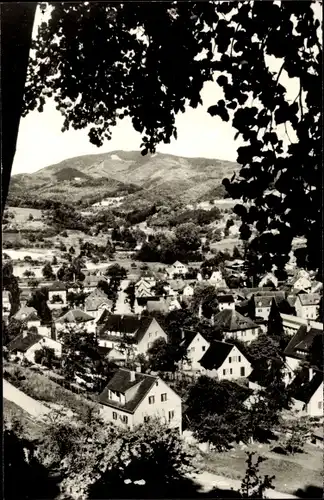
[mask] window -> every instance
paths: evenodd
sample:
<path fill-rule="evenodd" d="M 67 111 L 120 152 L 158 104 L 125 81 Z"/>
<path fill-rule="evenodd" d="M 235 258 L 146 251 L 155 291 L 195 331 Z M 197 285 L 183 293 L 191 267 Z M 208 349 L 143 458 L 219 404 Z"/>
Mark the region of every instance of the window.
<path fill-rule="evenodd" d="M 147 423 L 149 421 L 150 417 L 148 416 L 144 416 L 144 423 Z"/>
<path fill-rule="evenodd" d="M 156 381 L 155 385 L 158 386 L 158 381 Z"/>
<path fill-rule="evenodd" d="M 230 375 L 232 375 L 233 371 L 231 367 L 230 370 Z"/>
<path fill-rule="evenodd" d="M 240 370 L 240 374 L 241 376 L 245 376 L 245 367 L 241 367 Z"/>
<path fill-rule="evenodd" d="M 152 335 L 152 334 L 150 331 L 149 336 L 150 339 Z"/>
<path fill-rule="evenodd" d="M 226 369 L 223 369 L 223 375 L 226 375 L 227 371 Z"/>
<path fill-rule="evenodd" d="M 323 407 L 323 401 L 319 401 L 318 404 L 318 409 L 322 409 Z"/>
<path fill-rule="evenodd" d="M 238 362 L 241 362 L 241 356 L 238 356 Z"/>
<path fill-rule="evenodd" d="M 202 346 L 202 351 L 205 352 L 206 350 L 206 346 Z"/>
<path fill-rule="evenodd" d="M 189 350 L 191 350 L 191 352 L 195 352 L 195 347 L 193 347 Z"/>
<path fill-rule="evenodd" d="M 229 363 L 233 362 L 232 361 L 232 359 L 230 356 L 228 359 Z M 234 357 L 233 360 L 234 362 Z"/>
<path fill-rule="evenodd" d="M 165 393 L 161 394 L 161 402 L 167 401 L 167 395 L 168 394 Z"/>
<path fill-rule="evenodd" d="M 124 414 L 121 418 L 122 422 L 126 424 L 128 424 L 128 417 L 125 415 Z"/>
<path fill-rule="evenodd" d="M 262 309 L 259 308 L 257 311 L 258 313 L 262 313 Z"/>
<path fill-rule="evenodd" d="M 174 418 L 174 411 L 172 410 L 168 412 L 168 416 L 169 422 Z"/>
<path fill-rule="evenodd" d="M 149 404 L 154 404 L 155 400 L 155 397 L 153 396 L 149 396 Z"/>
<path fill-rule="evenodd" d="M 149 349 L 152 345 L 152 343 L 150 342 L 148 342 L 148 347 Z"/>
<path fill-rule="evenodd" d="M 117 420 L 117 414 L 118 413 L 114 412 L 112 414 L 113 419 L 116 420 Z"/>

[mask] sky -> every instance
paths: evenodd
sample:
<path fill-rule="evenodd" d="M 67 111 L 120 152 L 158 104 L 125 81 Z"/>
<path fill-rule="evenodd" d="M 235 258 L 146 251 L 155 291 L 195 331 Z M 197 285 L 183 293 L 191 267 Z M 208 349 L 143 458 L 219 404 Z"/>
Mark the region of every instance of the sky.
<path fill-rule="evenodd" d="M 91 144 L 88 137 L 87 129 L 75 131 L 72 129 L 62 134 L 63 116 L 57 111 L 53 100 L 49 99 L 44 107 L 44 111 L 40 113 L 36 110 L 30 113 L 20 121 L 16 152 L 13 164 L 12 175 L 20 173 L 31 173 L 45 167 L 76 156 L 104 153 L 116 150 L 140 150 L 141 135 L 133 129 L 130 118 L 119 120 L 112 131 L 112 139 L 106 142 L 99 148 Z M 236 161 L 237 155 L 237 148 L 242 144 L 238 140 L 234 141 L 236 130 L 232 127 L 230 122 L 226 123 L 217 117 L 211 117 L 207 112 L 208 107 L 216 103 L 222 96 L 222 91 L 216 83 L 209 82 L 204 85 L 201 95 L 203 104 L 194 109 L 187 107 L 185 112 L 177 115 L 175 124 L 178 130 L 178 140 L 172 139 L 170 144 L 157 146 L 157 151 L 181 156 L 214 158 L 223 160 Z M 38 8 L 36 11 L 33 35 L 35 37 L 39 24 L 45 19 Z M 284 84 L 288 83 L 288 92 L 295 98 L 297 88 L 296 81 L 289 81 L 288 78 Z M 278 65 L 274 62 L 273 67 L 275 71 Z"/>

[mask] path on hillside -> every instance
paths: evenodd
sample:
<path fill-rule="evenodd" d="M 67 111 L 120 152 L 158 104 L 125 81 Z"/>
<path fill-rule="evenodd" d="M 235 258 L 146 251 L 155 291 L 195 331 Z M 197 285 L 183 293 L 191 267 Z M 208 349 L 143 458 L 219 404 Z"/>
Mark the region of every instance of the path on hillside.
<path fill-rule="evenodd" d="M 43 420 L 45 416 L 49 414 L 52 410 L 41 403 L 30 397 L 7 381 L 3 379 L 3 398 L 4 398 L 14 403 L 30 414 L 32 416 L 37 419 Z"/>
<path fill-rule="evenodd" d="M 226 490 L 232 489 L 237 492 L 241 486 L 241 481 L 228 478 L 205 471 L 190 475 L 189 476 L 196 484 L 200 486 L 200 492 L 209 492 L 216 488 Z M 266 498 L 273 499 L 296 499 L 300 497 L 289 494 L 281 492 L 275 490 L 267 489 L 266 492 Z"/>

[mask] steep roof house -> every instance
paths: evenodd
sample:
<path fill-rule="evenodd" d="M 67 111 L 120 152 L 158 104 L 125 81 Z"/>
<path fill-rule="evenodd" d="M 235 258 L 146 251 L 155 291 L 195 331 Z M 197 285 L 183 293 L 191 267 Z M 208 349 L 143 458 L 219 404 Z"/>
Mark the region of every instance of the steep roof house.
<path fill-rule="evenodd" d="M 229 309 L 234 310 L 235 308 L 235 300 L 232 294 L 222 294 L 222 295 L 218 295 L 217 298 L 219 310 L 222 311 L 226 309 Z"/>
<path fill-rule="evenodd" d="M 66 313 L 62 316 L 55 320 L 55 325 L 58 332 L 68 326 L 75 328 L 83 326 L 88 333 L 95 333 L 95 319 L 94 317 L 79 309 L 72 309 Z"/>
<path fill-rule="evenodd" d="M 167 335 L 156 319 L 152 317 L 138 315 L 128 315 L 106 314 L 104 313 L 97 323 L 97 334 L 99 345 L 103 347 L 115 348 L 117 349 L 123 341 L 125 337 L 133 344 L 134 348 L 138 354 L 145 354 L 155 340 L 160 337 L 167 340 Z"/>
<path fill-rule="evenodd" d="M 295 333 L 286 347 L 284 352 L 286 363 L 291 369 L 293 371 L 300 366 L 301 363 L 305 364 L 305 362 L 308 362 L 310 351 L 314 341 L 315 337 L 323 337 L 323 329 L 314 328 L 309 324 L 300 326 L 296 333 Z"/>
<path fill-rule="evenodd" d="M 243 316 L 235 310 L 229 309 L 225 309 L 214 316 L 214 326 L 223 332 L 226 339 L 237 339 L 242 340 L 248 343 L 257 338 L 259 331 L 259 326 L 249 318 Z"/>
<path fill-rule="evenodd" d="M 112 301 L 106 296 L 104 292 L 97 288 L 86 298 L 85 303 L 85 312 L 92 316 L 97 320 L 99 319 L 104 309 L 111 310 L 112 306 Z"/>
<path fill-rule="evenodd" d="M 101 405 L 101 415 L 106 421 L 130 428 L 146 422 L 151 418 L 159 418 L 161 422 L 166 424 L 173 428 L 178 428 L 181 435 L 182 429 L 182 417 L 181 398 L 162 380 L 158 376 L 154 376 L 120 368 L 114 375 L 98 398 Z"/>
<path fill-rule="evenodd" d="M 48 337 L 43 336 L 36 333 L 32 333 L 25 330 L 8 343 L 7 348 L 11 356 L 20 358 L 21 359 L 25 358 L 29 361 L 33 363 L 35 362 L 35 352 L 43 347 L 47 347 L 53 349 L 56 356 L 60 358 L 62 351 L 62 344 Z"/>
<path fill-rule="evenodd" d="M 274 274 L 272 273 L 266 273 L 260 281 L 258 287 L 261 288 L 264 286 L 269 286 L 269 284 L 276 288 L 278 287 L 278 280 Z"/>
<path fill-rule="evenodd" d="M 52 284 L 48 289 L 48 305 L 51 309 L 53 308 L 57 308 L 64 307 L 67 303 L 67 288 L 65 284 L 61 282 L 57 281 L 52 283 Z"/>
<path fill-rule="evenodd" d="M 283 326 L 286 334 L 294 335 L 298 331 L 301 326 L 307 326 L 307 325 L 311 326 L 311 327 L 319 330 L 323 330 L 323 323 L 307 319 L 302 318 L 289 314 L 280 313 L 283 322 Z"/>
<path fill-rule="evenodd" d="M 306 414 L 311 417 L 323 417 L 323 372 L 312 368 L 310 368 L 306 376 L 307 378 L 301 381 L 298 375 L 292 382 L 290 387 L 293 395 L 294 409 Z"/>
<path fill-rule="evenodd" d="M 215 377 L 220 380 L 225 379 L 235 379 L 249 376 L 252 370 L 251 368 L 251 364 L 239 349 L 237 346 L 226 342 L 216 341 L 212 341 L 208 349 L 199 362 L 201 366 L 201 372 L 211 377 Z"/>
<path fill-rule="evenodd" d="M 94 291 L 97 288 L 100 281 L 107 281 L 105 277 L 101 275 L 97 276 L 91 275 L 87 275 L 84 280 L 83 283 L 83 288 L 85 293 L 90 293 Z"/>
<path fill-rule="evenodd" d="M 157 300 L 147 300 L 146 305 L 146 310 L 149 312 L 161 312 L 166 314 L 171 311 L 181 309 L 181 305 L 176 297 L 159 297 L 159 299 Z"/>
<path fill-rule="evenodd" d="M 188 273 L 188 267 L 184 264 L 178 261 L 176 261 L 173 265 L 167 268 L 166 269 L 166 273 L 169 278 L 170 279 L 174 279 L 175 276 L 179 276 L 182 275 L 182 276 Z"/>
<path fill-rule="evenodd" d="M 188 332 L 185 336 L 181 343 L 181 346 L 186 349 L 186 358 L 182 363 L 182 369 L 187 371 L 201 371 L 201 366 L 199 362 L 204 354 L 208 349 L 210 345 L 210 342 L 206 340 L 202 334 L 198 332 Z"/>
<path fill-rule="evenodd" d="M 297 295 L 297 298 L 295 304 L 296 315 L 301 318 L 308 319 L 316 320 L 318 316 L 320 300 L 320 294 L 316 293 L 312 294 L 309 293 L 307 294 L 302 293 Z"/>

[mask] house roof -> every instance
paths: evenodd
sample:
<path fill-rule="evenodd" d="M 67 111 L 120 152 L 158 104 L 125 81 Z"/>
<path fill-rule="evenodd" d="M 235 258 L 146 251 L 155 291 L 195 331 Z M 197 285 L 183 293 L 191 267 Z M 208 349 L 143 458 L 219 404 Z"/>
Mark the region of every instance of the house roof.
<path fill-rule="evenodd" d="M 298 297 L 300 301 L 302 306 L 307 306 L 318 305 L 320 301 L 320 294 L 315 293 L 313 294 L 299 294 Z"/>
<path fill-rule="evenodd" d="M 168 283 L 171 288 L 175 291 L 180 291 L 184 289 L 186 285 L 186 282 L 183 280 L 169 280 Z"/>
<path fill-rule="evenodd" d="M 170 302 L 171 304 L 170 298 L 165 298 L 167 299 L 161 299 L 157 301 L 155 300 L 147 300 L 146 305 L 146 307 L 149 312 L 156 312 L 167 313 L 169 312 Z"/>
<path fill-rule="evenodd" d="M 102 327 L 100 328 L 99 337 L 104 340 L 109 334 L 107 333 L 112 331 L 119 332 L 127 334 L 133 334 L 135 340 L 138 344 L 142 340 L 148 328 L 154 319 L 154 318 L 146 316 L 128 315 L 124 315 L 110 314 L 106 316 L 106 319 L 102 323 Z"/>
<path fill-rule="evenodd" d="M 114 375 L 100 395 L 99 398 L 100 403 L 131 413 L 133 413 L 151 389 L 158 379 L 158 377 L 146 374 L 135 372 L 135 380 L 131 382 L 131 371 L 123 368 L 120 368 Z M 119 403 L 108 399 L 108 392 L 109 390 L 117 392 L 125 393 L 134 386 L 137 386 L 137 390 L 131 399 L 124 404 Z"/>
<path fill-rule="evenodd" d="M 258 326 L 249 318 L 243 316 L 238 312 L 234 310 L 230 309 L 225 309 L 214 316 L 214 323 L 215 327 L 217 327 L 222 330 L 231 332 L 253 328 L 258 328 Z"/>
<path fill-rule="evenodd" d="M 39 319 L 37 313 L 36 309 L 32 307 L 24 306 L 25 307 L 21 307 L 18 311 L 13 317 L 14 319 L 22 321 L 23 319 L 24 321 L 30 319 L 30 317 L 34 318 Z"/>
<path fill-rule="evenodd" d="M 66 285 L 63 283 L 59 281 L 55 281 L 57 282 L 53 282 L 48 288 L 48 291 L 66 291 Z"/>
<path fill-rule="evenodd" d="M 56 322 L 59 323 L 84 323 L 89 321 L 94 320 L 94 318 L 80 309 L 72 309 L 62 316 L 57 319 Z"/>
<path fill-rule="evenodd" d="M 223 295 L 218 295 L 217 297 L 217 301 L 220 303 L 234 303 L 235 301 L 233 295 L 229 294 L 225 294 Z"/>
<path fill-rule="evenodd" d="M 87 275 L 89 276 L 86 276 L 83 282 L 83 285 L 86 286 L 92 286 L 96 287 L 100 281 L 106 281 L 105 277 L 101 275 L 99 276 Z"/>
<path fill-rule="evenodd" d="M 196 336 L 199 335 L 205 339 L 203 340 L 207 340 L 201 332 L 193 331 L 186 331 L 185 334 L 184 338 L 181 342 L 181 346 L 185 347 L 187 349 L 190 345 Z"/>
<path fill-rule="evenodd" d="M 31 347 L 40 341 L 40 340 L 44 337 L 40 335 L 35 333 L 27 333 L 27 335 L 20 334 L 10 341 L 7 345 L 8 350 L 12 352 L 13 351 L 25 352 Z"/>
<path fill-rule="evenodd" d="M 216 369 L 222 366 L 227 357 L 232 350 L 234 345 L 229 343 L 218 341 L 212 341 L 209 347 L 199 362 L 204 368 L 209 370 Z"/>
<path fill-rule="evenodd" d="M 298 382 L 295 378 L 291 384 L 292 393 L 295 400 L 301 401 L 305 403 L 308 403 L 316 391 L 320 386 L 323 382 L 323 373 L 316 370 L 313 375 L 310 381 L 306 381 L 305 383 L 300 384 L 300 380 Z M 297 384 L 293 384 L 295 379 Z"/>
<path fill-rule="evenodd" d="M 103 304 L 107 304 L 110 308 L 112 306 L 112 302 L 101 290 L 97 289 L 96 289 L 86 298 L 85 303 L 85 309 L 89 311 L 97 311 L 99 307 Z"/>
<path fill-rule="evenodd" d="M 178 260 L 176 261 L 171 265 L 174 266 L 180 266 L 178 265 L 182 266 L 187 267 L 186 265 L 182 263 Z"/>
<path fill-rule="evenodd" d="M 307 325 L 301 325 L 286 347 L 284 353 L 286 356 L 293 357 L 300 359 L 304 359 L 305 358 L 296 351 L 303 351 L 308 352 L 312 344 L 315 337 L 319 335 L 323 335 L 323 331 L 312 327 L 307 330 Z"/>

